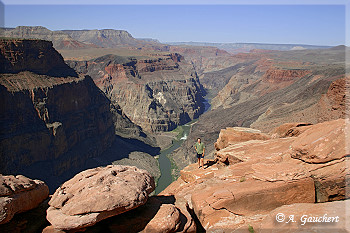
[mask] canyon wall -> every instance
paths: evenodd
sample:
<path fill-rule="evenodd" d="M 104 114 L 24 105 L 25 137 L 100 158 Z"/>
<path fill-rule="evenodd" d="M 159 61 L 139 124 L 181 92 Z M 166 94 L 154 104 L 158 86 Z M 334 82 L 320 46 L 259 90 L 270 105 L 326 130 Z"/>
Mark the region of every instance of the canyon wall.
<path fill-rule="evenodd" d="M 195 157 L 193 145 L 197 137 L 201 137 L 203 142 L 207 144 L 206 156 L 212 159 L 214 150 L 213 144 L 219 133 L 219 129 L 233 126 L 248 127 L 253 127 L 267 133 L 278 125 L 289 122 L 303 122 L 316 124 L 322 122 L 346 117 L 346 104 L 348 104 L 346 97 L 349 83 L 345 68 L 345 49 L 335 49 L 304 51 L 291 51 L 287 52 L 275 51 L 258 51 L 247 54 L 236 54 L 238 64 L 234 62 L 232 67 L 213 72 L 205 73 L 200 82 L 205 86 L 212 87 L 218 93 L 212 100 L 212 110 L 201 115 L 199 119 L 192 127 L 188 138 L 180 148 L 172 154 L 173 161 L 178 166 L 177 175 L 179 170 L 191 163 L 195 162 Z M 220 90 L 220 86 L 214 86 L 213 82 L 221 80 L 228 83 Z"/>
<path fill-rule="evenodd" d="M 80 171 L 90 167 L 104 165 L 128 155 L 130 151 L 137 150 L 142 151 L 153 148 L 145 143 L 148 139 L 141 129 L 130 121 L 123 113 L 119 107 L 114 105 L 95 84 L 89 76 L 78 75 L 69 67 L 65 64 L 62 58 L 52 46 L 51 42 L 36 40 L 0 40 L 0 57 L 6 65 L 1 71 L 0 86 L 1 105 L 0 118 L 1 133 L 0 138 L 0 172 L 4 174 L 22 174 L 34 178 L 38 178 L 45 181 L 51 189 L 55 188 L 64 181 Z M 130 135 L 144 139 L 142 141 L 135 139 L 129 139 Z M 58 74 L 62 70 L 62 77 Z M 56 76 L 51 76 L 52 72 Z M 128 138 L 120 137 L 124 135 Z"/>
<path fill-rule="evenodd" d="M 160 57 L 145 59 L 122 57 L 115 55 L 108 55 L 88 61 L 67 61 L 67 63 L 79 73 L 90 75 L 96 84 L 114 104 L 120 106 L 123 112 L 131 121 L 140 126 L 144 130 L 149 132 L 168 131 L 174 129 L 178 126 L 186 123 L 197 117 L 202 113 L 204 109 L 201 86 L 192 65 L 182 61 L 183 57 L 178 54 L 174 53 L 164 55 Z"/>
<path fill-rule="evenodd" d="M 63 32 L 59 31 L 52 31 L 44 27 L 40 26 L 19 26 L 15 28 L 6 28 L 0 29 L 0 35 L 11 38 L 34 39 L 38 39 L 52 41 L 53 45 L 56 49 L 76 49 L 93 48 L 98 47 L 97 45 L 84 43 L 79 41 L 75 40 L 67 34 Z"/>

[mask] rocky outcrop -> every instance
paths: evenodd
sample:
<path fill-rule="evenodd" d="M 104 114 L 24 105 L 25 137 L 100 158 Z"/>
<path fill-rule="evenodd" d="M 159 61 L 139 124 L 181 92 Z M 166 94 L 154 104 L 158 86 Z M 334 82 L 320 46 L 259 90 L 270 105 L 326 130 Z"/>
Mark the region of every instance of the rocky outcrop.
<path fill-rule="evenodd" d="M 310 127 L 307 127 L 313 124 L 307 123 L 286 123 L 279 126 L 277 127 L 270 132 L 268 133 L 274 138 L 289 137 L 298 136 L 307 129 Z"/>
<path fill-rule="evenodd" d="M 153 177 L 156 182 L 157 182 L 161 174 L 160 172 L 159 163 L 157 159 L 156 159 L 152 156 L 146 153 L 140 152 L 131 152 L 128 158 L 124 158 L 113 162 L 114 165 L 123 165 L 134 166 L 140 169 L 142 169 L 148 171 Z"/>
<path fill-rule="evenodd" d="M 47 220 L 46 219 L 46 211 L 48 207 L 48 204 L 49 198 L 45 200 L 37 207 L 28 211 L 18 214 L 17 214 L 12 218 L 10 222 L 4 224 L 0 224 L 0 232 L 11 232 L 16 233 L 25 232 L 32 233 L 37 232 L 41 232 L 48 224 Z"/>
<path fill-rule="evenodd" d="M 55 188 L 65 180 L 80 171 L 87 168 L 87 160 L 99 156 L 112 145 L 115 137 L 112 115 L 110 111 L 110 102 L 88 76 L 69 76 L 55 77 L 51 76 L 51 70 L 56 70 L 57 66 L 63 69 L 71 70 L 64 62 L 62 58 L 52 47 L 51 42 L 30 40 L 12 40 L 8 41 L 2 40 L 1 45 L 1 56 L 14 66 L 5 66 L 12 72 L 18 72 L 24 69 L 28 69 L 32 72 L 27 71 L 13 74 L 1 74 L 0 83 L 1 108 L 0 115 L 0 146 L 1 150 L 0 159 L 0 172 L 4 174 L 23 174 L 30 177 L 37 177 L 46 182 L 51 188 Z M 47 58 L 49 62 L 35 60 L 34 54 L 41 54 L 40 56 Z M 10 53 L 8 48 L 13 48 Z"/>
<path fill-rule="evenodd" d="M 24 212 L 35 208 L 46 199 L 48 198 L 49 192 L 48 186 L 43 182 L 39 180 L 33 180 L 21 175 L 13 176 L 6 176 L 0 175 L 0 225 L 9 222 L 13 218 L 15 214 Z"/>
<path fill-rule="evenodd" d="M 288 232 L 295 233 L 304 231 L 307 232 L 346 232 L 348 229 L 347 222 L 350 216 L 346 208 L 349 204 L 349 199 L 344 201 L 337 201 L 333 202 L 312 204 L 310 203 L 301 203 L 283 206 L 278 208 L 271 212 L 262 220 L 261 224 L 255 228 L 259 232 L 269 229 L 269 232 L 275 233 L 280 232 Z M 276 221 L 276 214 L 283 213 L 279 222 Z M 288 222 L 289 220 L 289 216 L 293 216 L 293 221 Z"/>
<path fill-rule="evenodd" d="M 263 75 L 262 79 L 264 82 L 273 83 L 287 82 L 294 81 L 308 74 L 310 74 L 310 72 L 309 70 L 305 70 L 299 69 L 301 70 L 293 69 L 288 70 L 286 69 L 270 69 L 266 71 L 267 72 Z"/>
<path fill-rule="evenodd" d="M 72 76 L 77 76 L 74 70 L 66 65 L 63 60 L 62 56 L 52 47 L 52 42 L 39 40 L 10 39 L 0 39 L 0 67 L 1 73 L 18 73 L 24 71 L 30 71 L 37 74 L 43 74 L 51 76 L 57 76 L 61 77 Z"/>
<path fill-rule="evenodd" d="M 40 39 L 45 40 L 52 41 L 53 45 L 56 49 L 74 49 L 91 48 L 98 47 L 97 45 L 84 43 L 79 41 L 75 40 L 67 34 L 63 32 L 59 31 L 52 31 L 44 27 L 40 26 L 19 26 L 15 28 L 9 28 L 1 29 L 1 35 L 7 37 L 11 38 L 32 39 Z"/>
<path fill-rule="evenodd" d="M 67 230 L 78 229 L 87 227 L 93 225 L 102 220 L 128 211 L 146 203 L 148 196 L 155 188 L 153 177 L 146 171 L 129 166 L 111 165 L 110 166 L 91 169 L 81 172 L 58 188 L 52 197 L 49 203 L 50 207 L 47 211 L 47 219 L 56 229 Z"/>
<path fill-rule="evenodd" d="M 324 163 L 336 160 L 342 159 L 346 154 L 345 122 L 342 120 L 337 120 L 332 122 L 322 123 L 318 124 L 311 127 L 299 136 L 291 145 L 292 150 L 291 155 L 292 158 L 299 159 L 307 163 Z M 317 137 L 317 141 L 313 140 Z"/>
<path fill-rule="evenodd" d="M 248 141 L 253 140 L 267 140 L 271 138 L 271 136 L 267 134 L 261 133 L 261 131 L 252 129 L 251 128 L 233 127 L 235 128 L 230 128 L 222 129 L 220 132 L 219 137 L 218 139 L 214 145 L 217 151 L 218 150 L 225 148 L 231 144 L 236 144 L 240 142 Z"/>
<path fill-rule="evenodd" d="M 149 132 L 164 131 L 168 131 L 174 129 L 178 125 L 184 124 L 197 117 L 203 112 L 204 108 L 202 101 L 202 93 L 200 84 L 192 66 L 182 61 L 182 57 L 178 54 L 169 54 L 160 58 L 156 58 L 147 60 L 138 60 L 130 59 L 113 55 L 107 55 L 93 60 L 82 62 L 76 62 L 72 61 L 68 62 L 77 72 L 90 75 L 96 84 L 109 98 L 115 105 L 119 105 L 125 115 L 133 122 L 140 126 L 144 130 Z"/>
<path fill-rule="evenodd" d="M 14 75 L 1 75 L 1 112 L 0 116 L 1 126 L 1 162 L 0 171 L 5 174 L 20 173 L 33 177 L 38 177 L 48 183 L 53 189 L 68 177 L 86 166 L 86 159 L 101 155 L 106 149 L 110 147 L 114 139 L 114 128 L 108 99 L 102 94 L 89 77 L 69 78 L 57 78 L 39 75 L 28 72 L 24 72 Z"/>
<path fill-rule="evenodd" d="M 174 205 L 170 204 L 164 204 L 162 205 L 161 205 L 157 213 L 151 221 L 147 224 L 145 228 L 142 232 L 148 233 L 158 232 L 160 233 L 164 232 L 168 233 L 171 232 L 175 232 L 179 229 L 181 221 L 180 218 L 180 213 L 179 211 Z"/>
<path fill-rule="evenodd" d="M 219 163 L 208 160 L 204 169 L 198 169 L 195 163 L 182 170 L 179 178 L 160 194 L 163 195 L 173 195 L 176 201 L 185 202 L 188 207 L 193 210 L 203 227 L 208 231 L 229 231 L 255 229 L 265 230 L 267 226 L 274 227 L 278 225 L 270 225 L 277 214 L 291 206 L 322 206 L 321 202 L 326 202 L 342 200 L 349 198 L 346 184 L 349 180 L 349 170 L 345 167 L 348 160 L 344 142 L 345 138 L 346 124 L 349 124 L 349 120 L 341 119 L 309 126 L 297 136 L 260 140 L 252 140 L 230 144 L 226 147 L 217 151 L 216 159 Z M 299 151 L 301 144 L 304 154 L 300 158 L 295 156 L 295 151 Z M 317 214 L 310 207 L 306 214 Z M 286 215 L 292 212 L 286 211 Z"/>

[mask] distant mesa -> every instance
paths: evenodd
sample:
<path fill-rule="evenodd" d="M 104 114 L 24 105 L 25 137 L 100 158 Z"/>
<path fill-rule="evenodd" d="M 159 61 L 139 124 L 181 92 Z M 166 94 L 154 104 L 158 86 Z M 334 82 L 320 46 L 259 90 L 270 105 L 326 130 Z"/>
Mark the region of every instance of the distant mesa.
<path fill-rule="evenodd" d="M 105 48 L 116 47 L 122 45 L 126 45 L 135 46 L 144 44 L 144 42 L 133 38 L 131 34 L 124 30 L 104 29 L 100 30 L 66 30 L 60 31 L 66 34 L 78 41 L 86 43 L 90 43 L 96 45 L 100 47 L 107 47 Z"/>
<path fill-rule="evenodd" d="M 331 48 L 329 49 L 331 50 L 345 50 L 350 48 L 344 45 L 339 45 Z"/>
<path fill-rule="evenodd" d="M 60 31 L 52 31 L 44 27 L 40 26 L 19 26 L 15 28 L 7 28 L 3 29 L 3 36 L 13 38 L 35 39 L 39 39 L 52 41 L 53 45 L 56 49 L 72 49 L 85 48 L 98 47 L 92 44 L 88 44 L 75 40 L 68 35 Z"/>
<path fill-rule="evenodd" d="M 236 54 L 242 52 L 248 52 L 255 49 L 272 50 L 288 51 L 289 50 L 311 49 L 322 49 L 331 48 L 331 46 L 306 45 L 302 44 L 277 44 L 255 43 L 218 43 L 198 42 L 167 42 L 167 44 L 174 45 L 181 45 L 202 46 L 209 46 L 216 47 L 220 49 L 225 50 L 231 53 Z"/>
<path fill-rule="evenodd" d="M 2 36 L 15 38 L 40 39 L 52 41 L 55 48 L 60 50 L 65 49 L 73 49 L 102 48 L 131 47 L 141 49 L 151 49 L 163 51 L 163 50 L 168 51 L 171 47 L 184 46 L 199 47 L 197 46 L 211 47 L 215 47 L 221 50 L 224 50 L 230 53 L 235 54 L 242 52 L 247 52 L 258 49 L 263 50 L 278 50 L 283 51 L 294 50 L 317 49 L 324 49 L 331 48 L 331 46 L 305 45 L 303 44 L 276 44 L 254 43 L 221 43 L 199 42 L 166 42 L 161 44 L 159 40 L 152 38 L 135 38 L 128 32 L 124 30 L 107 29 L 81 30 L 67 30 L 53 31 L 41 26 L 19 26 L 15 28 L 6 28 L 1 32 Z"/>
<path fill-rule="evenodd" d="M 148 42 L 161 43 L 158 39 L 148 38 L 136 38 L 136 39 Z"/>

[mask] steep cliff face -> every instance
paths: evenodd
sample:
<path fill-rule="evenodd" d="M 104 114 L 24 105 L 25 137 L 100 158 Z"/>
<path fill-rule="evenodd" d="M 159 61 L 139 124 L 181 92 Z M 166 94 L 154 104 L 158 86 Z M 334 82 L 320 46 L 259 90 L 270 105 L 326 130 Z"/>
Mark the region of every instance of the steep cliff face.
<path fill-rule="evenodd" d="M 75 40 L 67 34 L 63 32 L 57 31 L 52 31 L 44 27 L 40 26 L 19 26 L 15 28 L 11 28 L 1 29 L 1 35 L 7 37 L 13 38 L 32 39 L 39 39 L 51 41 L 53 42 L 53 46 L 57 49 L 77 49 L 86 48 L 99 47 L 93 44 L 88 44 Z"/>
<path fill-rule="evenodd" d="M 17 73 L 23 71 L 30 71 L 39 74 L 44 74 L 52 76 L 59 76 L 63 77 L 70 76 L 77 76 L 74 70 L 67 66 L 64 62 L 62 57 L 52 46 L 52 42 L 40 40 L 7 39 L 0 39 L 0 69 L 1 73 Z"/>
<path fill-rule="evenodd" d="M 89 76 L 79 75 L 73 72 L 74 76 L 58 76 L 59 70 L 65 70 L 72 71 L 64 62 L 62 58 L 52 47 L 50 42 L 31 40 L 10 40 L 0 42 L 1 56 L 7 65 L 1 70 L 0 83 L 1 108 L 0 115 L 0 172 L 6 174 L 23 174 L 33 178 L 39 178 L 45 181 L 51 188 L 55 188 L 65 180 L 83 169 L 108 163 L 120 158 L 129 145 L 127 139 L 115 136 L 116 131 L 125 135 L 130 135 L 131 131 L 138 136 L 142 131 L 125 117 L 118 106 L 111 105 L 110 101 L 95 84 Z M 108 152 L 112 145 L 116 148 L 123 146 L 117 153 Z M 50 76 L 52 70 L 58 73 L 56 77 Z M 42 54 L 39 58 L 32 54 Z M 135 145 L 141 143 L 136 140 Z M 123 131 L 117 131 L 123 127 Z M 47 58 L 48 62 L 42 58 Z M 56 69 L 57 65 L 61 69 Z"/>
<path fill-rule="evenodd" d="M 143 60 L 139 60 L 111 55 L 107 55 L 90 61 L 80 62 L 68 61 L 68 64 L 78 72 L 90 75 L 96 84 L 111 100 L 115 104 L 119 105 L 124 113 L 130 120 L 149 132 L 166 131 L 174 129 L 178 125 L 184 124 L 197 117 L 203 112 L 204 108 L 202 101 L 202 94 L 200 84 L 196 75 L 191 65 L 182 61 L 183 58 L 178 54 L 171 54 L 158 58 Z"/>
<path fill-rule="evenodd" d="M 23 72 L 11 75 L 5 74 L 1 75 L 1 160 L 1 172 L 7 174 L 19 173 L 43 179 L 51 185 L 57 185 L 62 181 L 60 177 L 68 175 L 84 167 L 86 159 L 98 156 L 111 145 L 114 139 L 114 128 L 111 114 L 109 110 L 110 104 L 107 98 L 102 94 L 89 77 L 67 78 L 55 78 L 36 74 L 29 72 Z M 34 89 L 31 85 L 35 85 Z"/>

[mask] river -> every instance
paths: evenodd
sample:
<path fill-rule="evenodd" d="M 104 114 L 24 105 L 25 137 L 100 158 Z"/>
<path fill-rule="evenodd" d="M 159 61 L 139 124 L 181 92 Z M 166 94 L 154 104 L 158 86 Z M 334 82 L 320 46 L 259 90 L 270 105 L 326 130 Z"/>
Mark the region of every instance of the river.
<path fill-rule="evenodd" d="M 171 184 L 173 180 L 172 178 L 171 171 L 171 163 L 167 155 L 171 154 L 173 151 L 180 147 L 185 140 L 186 140 L 191 128 L 191 126 L 197 119 L 178 127 L 182 127 L 183 130 L 182 133 L 180 140 L 174 139 L 171 147 L 162 151 L 161 152 L 158 160 L 161 173 L 161 175 L 158 181 L 157 186 L 154 194 L 158 194 Z M 209 99 L 211 98 L 205 98 L 204 100 L 205 112 L 209 110 L 210 110 L 210 104 Z"/>

